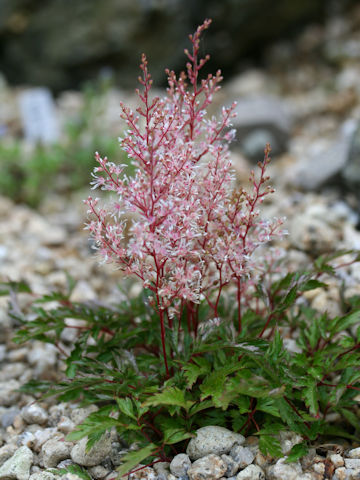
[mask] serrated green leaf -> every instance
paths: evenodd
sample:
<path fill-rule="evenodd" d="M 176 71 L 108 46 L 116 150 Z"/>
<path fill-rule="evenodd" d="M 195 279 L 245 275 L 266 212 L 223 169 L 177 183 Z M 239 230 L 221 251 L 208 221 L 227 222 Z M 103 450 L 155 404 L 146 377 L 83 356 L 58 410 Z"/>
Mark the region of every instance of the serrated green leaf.
<path fill-rule="evenodd" d="M 309 448 L 307 444 L 303 442 L 293 446 L 287 457 L 286 462 L 289 463 L 294 462 L 305 456 L 309 452 Z"/>
<path fill-rule="evenodd" d="M 282 452 L 280 443 L 279 439 L 272 435 L 264 434 L 260 434 L 259 443 L 259 447 L 261 451 L 264 455 L 269 455 L 273 457 L 280 457 L 282 456 Z"/>
<path fill-rule="evenodd" d="M 134 407 L 131 399 L 127 397 L 123 398 L 116 398 L 116 401 L 120 411 L 123 413 L 127 416 L 135 420 L 136 420 L 136 417 L 134 411 Z"/>
<path fill-rule="evenodd" d="M 156 406 L 160 405 L 175 406 L 181 407 L 188 411 L 194 403 L 193 401 L 185 399 L 185 392 L 181 390 L 177 387 L 168 387 L 161 392 L 154 394 L 147 400 L 141 405 L 146 406 Z"/>
<path fill-rule="evenodd" d="M 319 395 L 317 387 L 315 384 L 309 384 L 303 391 L 304 400 L 306 405 L 309 409 L 311 414 L 315 415 L 318 413 L 319 407 L 318 403 L 319 399 Z"/>
<path fill-rule="evenodd" d="M 117 468 L 118 473 L 120 477 L 127 474 L 131 473 L 131 470 L 147 458 L 155 454 L 160 449 L 156 445 L 151 443 L 145 447 L 139 450 L 127 453 L 122 459 L 125 462 Z"/>
<path fill-rule="evenodd" d="M 211 370 L 211 364 L 204 358 L 200 357 L 194 359 L 194 363 L 188 363 L 183 366 L 184 374 L 187 380 L 187 387 L 191 388 L 200 375 L 208 374 Z"/>
<path fill-rule="evenodd" d="M 256 406 L 257 410 L 267 413 L 268 413 L 276 417 L 281 417 L 281 416 L 275 403 L 273 398 L 268 398 L 264 397 L 266 398 L 258 398 Z"/>

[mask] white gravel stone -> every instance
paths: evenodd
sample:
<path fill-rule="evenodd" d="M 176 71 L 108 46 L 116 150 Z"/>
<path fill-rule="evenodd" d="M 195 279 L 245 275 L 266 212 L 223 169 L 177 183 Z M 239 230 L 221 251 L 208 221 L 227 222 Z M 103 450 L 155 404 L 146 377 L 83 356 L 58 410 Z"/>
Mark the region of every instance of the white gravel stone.
<path fill-rule="evenodd" d="M 103 478 L 111 472 L 101 465 L 96 465 L 98 466 L 90 467 L 88 470 L 88 471 L 92 478 L 93 478 L 96 480 L 102 479 Z"/>
<path fill-rule="evenodd" d="M 355 459 L 360 459 L 360 447 L 352 449 L 347 453 L 346 457 L 348 458 Z"/>
<path fill-rule="evenodd" d="M 156 480 L 157 477 L 154 469 L 150 467 L 145 467 L 129 475 L 128 480 Z M 140 468 L 141 465 L 140 465 L 136 468 Z"/>
<path fill-rule="evenodd" d="M 35 439 L 35 437 L 32 432 L 26 431 L 25 432 L 24 432 L 18 437 L 18 441 L 17 443 L 23 446 L 26 446 L 30 448 L 33 447 Z"/>
<path fill-rule="evenodd" d="M 324 475 L 325 473 L 325 464 L 322 462 L 318 462 L 313 465 L 313 468 L 314 472 L 319 473 L 317 474 Z"/>
<path fill-rule="evenodd" d="M 70 418 L 72 422 L 76 425 L 80 424 L 81 423 L 92 413 L 98 411 L 98 407 L 95 405 L 89 405 L 91 406 L 80 408 L 75 408 L 71 411 Z"/>
<path fill-rule="evenodd" d="M 64 416 L 62 416 L 57 426 L 58 430 L 66 434 L 73 430 L 75 428 L 75 424 L 68 417 Z"/>
<path fill-rule="evenodd" d="M 287 455 L 291 450 L 293 446 L 302 442 L 303 438 L 299 435 L 295 433 L 287 431 L 281 431 L 279 435 L 280 437 L 280 442 L 283 455 Z"/>
<path fill-rule="evenodd" d="M 17 446 L 13 444 L 6 444 L 0 448 L 0 465 L 1 465 L 12 456 L 16 452 L 17 448 Z"/>
<path fill-rule="evenodd" d="M 172 460 L 170 464 L 170 470 L 172 474 L 178 477 L 181 477 L 186 475 L 188 470 L 189 469 L 191 465 L 191 461 L 188 455 L 186 454 L 177 454 Z"/>
<path fill-rule="evenodd" d="M 78 475 L 73 473 L 67 472 L 67 473 L 61 476 L 60 479 L 61 480 L 83 480 L 83 478 Z"/>
<path fill-rule="evenodd" d="M 268 467 L 267 472 L 267 477 L 271 480 L 297 480 L 298 475 L 302 474 L 302 470 L 301 466 L 299 462 L 289 463 L 285 463 L 287 456 L 278 460 L 275 464 Z"/>
<path fill-rule="evenodd" d="M 59 435 L 56 428 L 50 427 L 51 428 L 39 429 L 34 432 L 35 441 L 34 439 L 34 448 L 35 452 L 40 452 L 42 445 L 46 442 L 51 438 L 55 436 L 59 436 Z"/>
<path fill-rule="evenodd" d="M 0 480 L 28 480 L 30 475 L 30 468 L 33 462 L 33 454 L 31 450 L 27 447 L 23 446 L 16 451 L 14 455 L 5 462 L 0 468 Z"/>
<path fill-rule="evenodd" d="M 64 439 L 58 439 L 54 438 L 56 439 L 51 439 L 44 443 L 41 450 L 43 457 L 43 463 L 45 468 L 56 467 L 59 462 L 66 459 L 70 458 L 70 454 L 73 444 L 69 442 L 61 441 Z"/>
<path fill-rule="evenodd" d="M 215 426 L 207 426 L 201 428 L 196 431 L 196 437 L 191 439 L 187 447 L 187 451 L 186 452 L 192 460 L 196 460 L 206 455 L 213 454 L 220 455 L 229 453 L 229 452 L 235 443 L 242 445 L 246 439 L 242 435 L 233 432 L 223 427 Z"/>
<path fill-rule="evenodd" d="M 360 459 L 358 459 L 352 458 L 354 459 L 344 458 L 345 466 L 348 469 L 360 469 Z"/>
<path fill-rule="evenodd" d="M 3 362 L 5 360 L 6 354 L 6 345 L 1 344 L 0 347 L 0 362 Z"/>
<path fill-rule="evenodd" d="M 213 454 L 209 454 L 195 461 L 189 469 L 188 468 L 187 474 L 190 480 L 216 480 L 221 478 L 225 474 L 227 467 L 224 461 L 217 455 Z"/>
<path fill-rule="evenodd" d="M 11 379 L 4 382 L 0 382 L 0 406 L 11 406 L 15 405 L 18 400 L 20 396 L 20 392 L 17 391 L 21 385 L 17 380 Z"/>
<path fill-rule="evenodd" d="M 244 468 L 249 465 L 254 461 L 255 457 L 255 455 L 251 449 L 247 447 L 245 447 L 238 445 L 234 445 L 230 452 L 230 456 L 238 463 L 240 469 Z"/>
<path fill-rule="evenodd" d="M 111 440 L 110 435 L 106 434 L 101 437 L 101 438 L 90 450 L 87 454 L 85 450 L 86 449 L 87 437 L 85 437 L 71 449 L 71 458 L 74 462 L 86 467 L 95 466 L 101 463 L 106 457 L 110 455 L 111 451 Z"/>
<path fill-rule="evenodd" d="M 57 476 L 52 473 L 47 471 L 41 471 L 43 472 L 32 473 L 34 474 L 30 475 L 29 480 L 56 480 Z"/>
<path fill-rule="evenodd" d="M 41 425 L 46 423 L 48 419 L 48 415 L 47 413 L 43 408 L 36 404 L 32 404 L 25 406 L 21 411 L 21 415 L 24 420 L 29 424 L 36 424 Z"/>
<path fill-rule="evenodd" d="M 344 461 L 343 457 L 339 454 L 333 454 L 329 456 L 330 460 L 333 464 L 335 468 L 341 467 L 344 466 Z"/>
<path fill-rule="evenodd" d="M 347 471 L 345 467 L 340 467 L 336 469 L 332 478 L 332 480 L 348 480 L 347 477 Z"/>
<path fill-rule="evenodd" d="M 248 465 L 247 467 L 237 474 L 236 479 L 237 480 L 265 480 L 265 474 L 263 470 L 257 465 Z"/>
<path fill-rule="evenodd" d="M 235 475 L 239 470 L 239 463 L 234 460 L 230 455 L 222 454 L 221 457 L 223 461 L 224 461 L 227 467 L 227 471 L 225 473 L 225 477 L 231 477 Z"/>
<path fill-rule="evenodd" d="M 39 341 L 35 341 L 33 344 L 31 349 L 28 354 L 28 362 L 35 367 L 35 372 L 37 375 L 41 375 L 49 369 L 52 369 L 56 363 L 57 355 L 57 351 L 55 346 L 51 344 L 44 344 Z"/>

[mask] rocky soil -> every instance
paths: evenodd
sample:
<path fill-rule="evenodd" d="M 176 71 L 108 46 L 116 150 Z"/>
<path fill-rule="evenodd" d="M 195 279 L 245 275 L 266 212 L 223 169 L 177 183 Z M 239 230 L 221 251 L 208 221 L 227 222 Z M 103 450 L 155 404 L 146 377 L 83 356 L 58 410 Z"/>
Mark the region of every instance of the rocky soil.
<path fill-rule="evenodd" d="M 360 158 L 360 9 L 355 9 L 346 17 L 336 17 L 323 27 L 315 26 L 307 29 L 294 44 L 281 43 L 272 49 L 269 70 L 248 70 L 228 82 L 221 94 L 220 102 L 238 101 L 238 117 L 235 123 L 239 133 L 233 152 L 234 165 L 240 182 L 245 182 L 253 162 L 261 157 L 264 144 L 269 141 L 273 145 L 274 159 L 270 173 L 277 190 L 271 202 L 264 205 L 264 216 L 286 216 L 289 234 L 281 244 L 292 268 L 306 265 L 313 256 L 342 248 L 360 249 L 359 214 Z M 78 474 L 61 471 L 69 465 L 78 465 L 94 480 L 113 480 L 126 448 L 113 431 L 90 452 L 86 454 L 84 440 L 74 443 L 66 441 L 65 436 L 96 407 L 84 409 L 75 404 L 65 405 L 52 400 L 38 402 L 33 396 L 20 393 L 18 388 L 32 378 L 51 379 L 63 368 L 60 353 L 53 347 L 35 341 L 21 347 L 11 342 L 15 326 L 7 313 L 7 298 L 0 297 L 0 480 L 51 480 L 60 475 L 62 480 L 78 480 Z M 120 273 L 111 267 L 98 265 L 83 227 L 86 212 L 81 200 L 87 192 L 65 198 L 55 195 L 49 196 L 37 212 L 0 197 L 0 263 L 2 280 L 27 280 L 36 296 L 66 286 L 66 271 L 78 282 L 70 298 L 74 301 L 100 299 L 110 302 L 118 298 L 117 283 L 121 281 Z M 176 456 L 170 464 L 158 463 L 131 474 L 131 479 L 166 480 L 268 479 L 293 480 L 331 479 L 340 480 L 360 479 L 360 448 L 356 445 L 334 443 L 315 447 L 301 462 L 285 464 L 287 452 L 302 439 L 292 434 L 280 434 L 284 458 L 277 460 L 261 455 L 255 437 L 246 437 L 215 426 L 200 429 L 184 453 Z M 332 281 L 327 291 L 314 291 L 307 297 L 311 306 L 335 315 L 339 312 L 339 282 L 345 281 L 345 297 L 360 293 L 360 267 L 355 263 L 344 270 L 341 277 Z M 4 85 L 0 94 L 5 106 L 0 118 L 9 135 L 20 130 L 16 101 L 17 92 Z M 118 104 L 119 92 L 109 91 L 103 121 L 116 131 L 119 112 L 113 113 Z M 59 115 L 63 116 L 81 101 L 80 94 L 64 93 L 58 100 Z M 286 341 L 289 349 L 297 348 L 290 337 Z M 25 294 L 19 301 L 27 302 Z"/>

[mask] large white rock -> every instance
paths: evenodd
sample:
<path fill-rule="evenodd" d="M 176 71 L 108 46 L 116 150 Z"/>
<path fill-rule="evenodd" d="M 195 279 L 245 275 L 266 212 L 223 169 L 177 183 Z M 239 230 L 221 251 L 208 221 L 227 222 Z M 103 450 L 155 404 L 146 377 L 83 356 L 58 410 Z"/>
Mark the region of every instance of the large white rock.
<path fill-rule="evenodd" d="M 188 445 L 186 452 L 192 460 L 196 460 L 207 455 L 212 454 L 220 455 L 229 453 L 235 443 L 242 445 L 245 441 L 245 437 L 240 434 L 231 431 L 223 427 L 215 426 L 208 426 L 200 428 L 196 432 L 196 437 L 191 439 Z"/>
<path fill-rule="evenodd" d="M 30 475 L 30 468 L 32 464 L 33 460 L 33 454 L 31 450 L 27 447 L 23 446 L 16 451 L 14 455 L 5 462 L 0 468 L 0 480 L 28 480 Z"/>
<path fill-rule="evenodd" d="M 101 438 L 90 450 L 89 452 L 86 452 L 87 437 L 82 438 L 79 443 L 74 446 L 71 451 L 71 459 L 76 463 L 80 465 L 88 467 L 91 466 L 95 466 L 101 463 L 106 457 L 110 455 L 111 451 L 111 439 L 110 435 L 106 434 L 101 437 Z"/>
<path fill-rule="evenodd" d="M 63 441 L 63 439 L 54 438 L 50 439 L 44 443 L 41 450 L 43 455 L 43 462 L 45 468 L 49 468 L 56 467 L 59 462 L 70 458 L 70 453 L 73 446 L 73 443 Z"/>
<path fill-rule="evenodd" d="M 219 456 L 212 454 L 210 454 L 199 459 L 195 461 L 189 469 L 188 468 L 187 474 L 190 480 L 215 480 L 220 479 L 224 475 L 227 470 L 227 466 L 223 460 Z"/>

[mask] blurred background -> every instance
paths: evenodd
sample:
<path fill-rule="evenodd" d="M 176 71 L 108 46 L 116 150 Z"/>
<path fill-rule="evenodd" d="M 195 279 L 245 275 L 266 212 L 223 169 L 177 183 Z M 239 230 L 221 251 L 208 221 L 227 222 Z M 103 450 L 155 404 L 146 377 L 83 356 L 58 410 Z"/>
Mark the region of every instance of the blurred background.
<path fill-rule="evenodd" d="M 141 53 L 146 51 L 156 90 L 165 88 L 165 66 L 180 72 L 184 65 L 184 48 L 188 46 L 188 35 L 207 17 L 213 18 L 213 24 L 203 37 L 202 52 L 212 54 L 206 71 L 222 70 L 226 81 L 217 105 L 238 100 L 237 138 L 234 148 L 234 163 L 240 173 L 247 170 L 248 163 L 261 159 L 265 143 L 271 143 L 275 159 L 285 183 L 301 190 L 316 190 L 336 184 L 336 188 L 353 196 L 352 202 L 356 207 L 360 170 L 354 160 L 360 147 L 358 129 L 360 82 L 360 2 L 354 0 L 74 0 L 0 0 L 0 194 L 37 208 L 47 194 L 68 194 L 87 184 L 95 149 L 119 161 L 125 161 L 116 141 L 123 128 L 119 119 L 119 101 L 123 100 L 134 107 L 136 100 L 133 96 Z"/>

